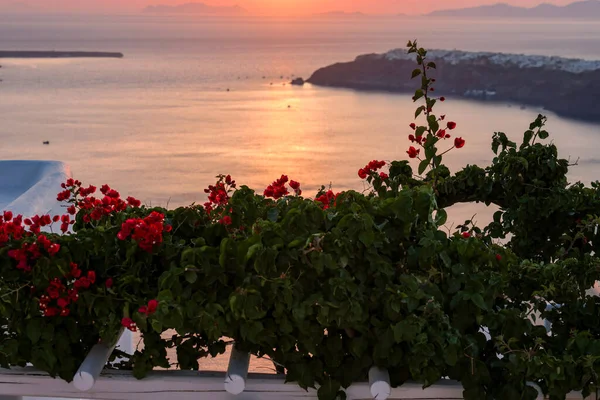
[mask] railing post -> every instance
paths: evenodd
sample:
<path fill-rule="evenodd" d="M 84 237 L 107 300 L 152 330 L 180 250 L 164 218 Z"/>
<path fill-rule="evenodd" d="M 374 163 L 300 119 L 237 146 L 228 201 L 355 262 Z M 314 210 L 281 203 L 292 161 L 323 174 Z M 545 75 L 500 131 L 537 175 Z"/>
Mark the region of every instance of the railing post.
<path fill-rule="evenodd" d="M 84 360 L 73 379 L 73 383 L 74 387 L 81 391 L 89 391 L 95 384 L 117 344 L 123 334 L 121 330 L 118 340 L 112 345 L 101 343 L 96 344 Z"/>
<path fill-rule="evenodd" d="M 250 354 L 246 352 L 237 351 L 235 344 L 232 349 L 224 385 L 226 391 L 231 394 L 238 395 L 242 393 L 245 389 L 249 366 L 250 358 Z"/>
<path fill-rule="evenodd" d="M 374 399 L 379 400 L 386 400 L 391 394 L 391 386 L 390 381 L 389 370 L 380 368 L 373 366 L 369 371 L 369 382 L 370 392 Z"/>
<path fill-rule="evenodd" d="M 531 387 L 535 389 L 537 392 L 538 393 L 537 400 L 544 400 L 545 398 L 545 397 L 542 390 L 540 386 L 533 382 L 527 382 L 526 385 Z"/>

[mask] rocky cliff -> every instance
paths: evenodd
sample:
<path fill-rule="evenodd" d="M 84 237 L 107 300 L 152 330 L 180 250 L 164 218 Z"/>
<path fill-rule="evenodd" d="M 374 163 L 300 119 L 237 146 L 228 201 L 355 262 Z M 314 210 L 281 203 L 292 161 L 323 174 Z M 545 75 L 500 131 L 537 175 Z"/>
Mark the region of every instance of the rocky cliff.
<path fill-rule="evenodd" d="M 437 78 L 435 95 L 455 96 L 495 101 L 519 103 L 523 105 L 538 106 L 563 116 L 592 121 L 600 121 L 600 61 L 591 61 L 556 57 L 532 56 L 509 54 L 435 50 L 428 53 L 428 59 L 437 63 L 437 70 L 431 70 L 431 76 Z M 384 54 L 374 54 L 358 56 L 354 62 L 340 63 L 320 69 L 313 74 L 308 82 L 317 85 L 365 90 L 376 90 L 412 93 L 420 83 L 410 79 L 411 73 L 417 66 L 413 55 L 408 55 L 405 50 L 394 50 Z"/>

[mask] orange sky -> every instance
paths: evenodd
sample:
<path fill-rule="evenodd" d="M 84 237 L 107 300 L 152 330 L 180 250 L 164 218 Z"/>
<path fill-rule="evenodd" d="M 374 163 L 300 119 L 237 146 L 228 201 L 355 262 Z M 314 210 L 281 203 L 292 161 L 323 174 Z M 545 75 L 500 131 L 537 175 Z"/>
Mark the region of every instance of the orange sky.
<path fill-rule="evenodd" d="M 202 1 L 211 5 L 232 5 L 237 4 L 254 14 L 267 15 L 303 15 L 322 12 L 335 11 L 346 11 L 351 12 L 358 11 L 366 13 L 379 14 L 397 13 L 416 14 L 425 13 L 436 9 L 457 8 L 502 2 L 520 6 L 534 6 L 542 2 L 541 0 L 0 0 L 0 5 L 3 10 L 19 9 L 23 10 L 25 5 L 30 10 L 40 11 L 79 12 L 126 13 L 138 11 L 147 5 L 166 4 L 174 5 L 189 2 Z M 545 2 L 560 5 L 571 3 L 576 0 L 546 0 Z"/>

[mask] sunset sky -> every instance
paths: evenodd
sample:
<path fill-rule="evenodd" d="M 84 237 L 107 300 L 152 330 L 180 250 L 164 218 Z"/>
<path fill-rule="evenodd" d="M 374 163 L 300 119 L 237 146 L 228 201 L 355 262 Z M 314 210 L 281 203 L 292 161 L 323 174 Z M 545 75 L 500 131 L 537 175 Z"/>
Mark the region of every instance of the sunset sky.
<path fill-rule="evenodd" d="M 362 12 L 373 14 L 395 14 L 399 13 L 414 14 L 424 13 L 438 9 L 458 8 L 497 3 L 503 0 L 203 0 L 207 4 L 217 6 L 230 6 L 236 4 L 247 9 L 250 13 L 260 15 L 302 15 L 332 11 Z M 129 13 L 138 11 L 149 5 L 165 4 L 174 5 L 197 1 L 191 0 L 0 0 L 0 11 L 78 12 Z M 504 0 L 509 4 L 528 7 L 538 5 L 541 0 Z M 576 0 L 546 0 L 545 2 L 560 5 L 568 4 Z"/>

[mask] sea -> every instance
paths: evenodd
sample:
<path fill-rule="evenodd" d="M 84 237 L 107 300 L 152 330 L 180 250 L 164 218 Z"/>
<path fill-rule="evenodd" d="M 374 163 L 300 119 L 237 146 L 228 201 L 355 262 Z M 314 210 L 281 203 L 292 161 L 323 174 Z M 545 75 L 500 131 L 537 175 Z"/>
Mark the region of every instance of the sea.
<path fill-rule="evenodd" d="M 124 59 L 0 59 L 0 159 L 60 160 L 68 164 L 74 176 L 87 184 L 109 184 L 124 194 L 137 197 L 148 205 L 172 208 L 206 201 L 204 190 L 220 174 L 231 174 L 237 182 L 260 191 L 284 173 L 301 183 L 306 196 L 312 196 L 323 184 L 335 191 L 367 189 L 356 172 L 372 159 L 391 160 L 407 159 L 409 125 L 413 120 L 415 106 L 408 95 L 289 85 L 292 77 L 308 78 L 317 68 L 354 59 L 358 55 L 404 47 L 413 38 L 426 48 L 536 54 L 600 60 L 600 25 L 597 21 L 437 19 L 421 17 L 288 18 L 115 15 L 89 16 L 4 14 L 0 16 L 0 50 L 65 50 L 123 52 Z M 591 182 L 600 176 L 600 125 L 567 119 L 545 111 L 516 104 L 490 103 L 450 98 L 437 110 L 459 125 L 453 133 L 466 139 L 466 147 L 446 154 L 445 161 L 454 172 L 468 164 L 488 165 L 494 156 L 489 147 L 493 133 L 501 130 L 517 141 L 540 111 L 549 116 L 548 129 L 562 156 L 578 163 L 570 172 L 571 181 Z M 455 220 L 480 212 L 484 221 L 490 214 L 483 206 L 463 205 L 456 207 Z"/>

